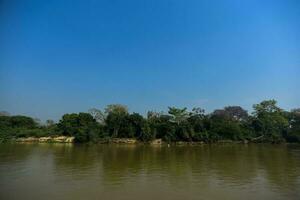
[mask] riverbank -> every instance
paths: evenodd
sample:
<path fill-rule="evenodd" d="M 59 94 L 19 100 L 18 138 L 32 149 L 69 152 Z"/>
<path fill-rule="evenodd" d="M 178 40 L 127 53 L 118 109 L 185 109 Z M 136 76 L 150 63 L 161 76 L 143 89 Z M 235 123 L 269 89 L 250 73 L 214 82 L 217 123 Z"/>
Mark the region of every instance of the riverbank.
<path fill-rule="evenodd" d="M 101 139 L 94 143 L 97 144 L 123 144 L 132 145 L 145 144 L 157 146 L 162 145 L 176 145 L 180 146 L 189 145 L 202 145 L 207 143 L 203 141 L 184 141 L 168 142 L 164 141 L 161 139 L 155 139 L 149 142 L 145 143 L 133 138 L 107 138 L 105 139 Z M 10 140 L 10 142 L 23 143 L 75 143 L 75 137 L 65 136 L 57 136 L 53 137 L 23 137 Z M 250 142 L 246 140 L 242 141 L 224 140 L 218 140 L 220 141 L 210 142 L 211 143 L 221 144 L 228 143 L 237 143 L 246 144 Z M 254 142 L 252 143 L 256 143 L 258 142 Z"/>
<path fill-rule="evenodd" d="M 15 142 L 20 143 L 74 143 L 75 141 L 75 137 L 61 136 L 58 136 L 54 137 L 27 137 L 19 138 L 15 139 Z"/>

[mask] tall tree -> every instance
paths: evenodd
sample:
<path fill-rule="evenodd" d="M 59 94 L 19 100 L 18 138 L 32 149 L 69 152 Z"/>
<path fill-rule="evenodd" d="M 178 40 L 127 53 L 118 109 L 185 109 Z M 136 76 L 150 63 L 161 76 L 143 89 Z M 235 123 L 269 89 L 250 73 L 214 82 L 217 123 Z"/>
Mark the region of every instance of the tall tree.
<path fill-rule="evenodd" d="M 247 120 L 248 116 L 248 115 L 247 111 L 242 108 L 243 107 L 237 106 L 228 106 L 223 109 L 219 109 L 215 110 L 212 114 L 213 117 L 221 118 L 230 120 L 243 121 Z"/>
<path fill-rule="evenodd" d="M 172 107 L 168 107 L 169 109 L 168 113 L 171 115 L 171 122 L 173 122 L 177 124 L 178 125 L 182 122 L 183 122 L 188 119 L 189 113 L 187 112 L 187 108 L 179 109 L 181 108 Z"/>
<path fill-rule="evenodd" d="M 187 108 L 183 108 L 183 109 L 173 107 L 169 107 L 169 109 L 168 113 L 169 113 L 171 117 L 170 122 L 173 123 L 174 123 L 175 133 L 176 138 L 182 140 L 187 141 L 191 141 L 193 137 L 194 133 L 194 131 L 191 125 L 188 120 L 190 114 L 187 110 Z M 197 112 L 201 112 L 201 110 L 197 110 Z"/>
<path fill-rule="evenodd" d="M 277 142 L 282 140 L 283 138 L 284 131 L 286 131 L 288 126 L 288 121 L 284 114 L 283 110 L 277 106 L 277 102 L 274 100 L 265 100 L 260 103 L 253 106 L 254 110 L 253 115 L 254 115 L 254 119 L 253 124 L 255 131 L 260 134 L 260 138 L 261 137 L 265 140 L 269 140 L 272 142 Z"/>
<path fill-rule="evenodd" d="M 99 129 L 98 125 L 93 117 L 88 113 L 83 113 L 75 114 L 77 113 L 74 113 L 70 114 L 65 114 L 59 122 L 58 124 L 58 128 L 62 133 L 63 135 L 74 136 L 76 142 L 81 142 L 96 141 L 96 140 L 99 136 Z"/>
<path fill-rule="evenodd" d="M 248 112 L 241 107 L 239 106 L 228 106 L 224 108 L 225 113 L 229 116 L 229 118 L 233 119 L 234 120 L 243 121 L 247 120 L 248 116 Z"/>
<path fill-rule="evenodd" d="M 206 123 L 207 122 L 207 118 L 205 114 L 205 110 L 201 108 L 193 108 L 189 115 L 188 121 L 192 129 L 191 133 L 192 133 L 193 140 L 201 141 L 205 141 L 208 139 Z"/>
<path fill-rule="evenodd" d="M 300 108 L 296 109 L 293 109 L 289 114 L 289 126 L 288 131 L 286 137 L 289 142 L 300 142 Z"/>
<path fill-rule="evenodd" d="M 37 126 L 37 124 L 35 120 L 30 117 L 24 116 L 12 116 L 11 118 L 10 116 L 10 121 L 13 128 L 36 128 Z"/>
<path fill-rule="evenodd" d="M 119 104 L 111 104 L 113 105 L 108 105 L 105 110 L 105 112 L 107 116 L 105 121 L 109 134 L 113 137 L 118 137 L 119 135 L 119 131 L 126 123 L 127 116 L 129 115 L 127 107 Z"/>
<path fill-rule="evenodd" d="M 88 109 L 90 110 L 88 111 L 98 123 L 103 124 L 104 124 L 105 118 L 105 117 L 104 113 L 100 110 L 95 108 L 90 108 L 92 109 Z"/>
<path fill-rule="evenodd" d="M 130 126 L 132 127 L 130 135 L 132 137 L 136 137 L 136 138 L 140 137 L 142 130 L 143 125 L 144 123 L 144 119 L 142 115 L 141 117 L 141 115 L 137 113 L 133 113 L 128 116 L 129 122 L 130 123 L 126 126 Z"/>
<path fill-rule="evenodd" d="M 55 124 L 53 120 L 49 119 L 47 120 L 46 121 L 46 126 L 49 127 L 53 126 Z"/>

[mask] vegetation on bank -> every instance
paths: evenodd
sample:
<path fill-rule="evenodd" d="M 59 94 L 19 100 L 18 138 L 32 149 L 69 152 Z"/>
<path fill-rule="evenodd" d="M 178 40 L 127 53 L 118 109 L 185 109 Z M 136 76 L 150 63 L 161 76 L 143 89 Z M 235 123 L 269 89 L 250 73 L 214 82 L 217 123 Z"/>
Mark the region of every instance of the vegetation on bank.
<path fill-rule="evenodd" d="M 295 109 L 291 111 L 286 111 L 278 107 L 275 100 L 267 100 L 253 106 L 254 111 L 249 116 L 248 112 L 239 106 L 230 106 L 216 110 L 208 114 L 201 108 L 194 108 L 190 111 L 185 108 L 181 108 L 169 107 L 168 113 L 148 111 L 146 118 L 137 113 L 129 113 L 127 107 L 120 104 L 108 105 L 104 111 L 96 109 L 92 109 L 87 113 L 79 113 L 65 114 L 59 122 L 55 123 L 51 120 L 47 120 L 46 125 L 41 125 L 38 121 L 26 116 L 10 116 L 6 113 L 2 113 L 0 117 L 0 141 L 6 141 L 22 137 L 68 136 L 74 136 L 76 142 L 96 142 L 104 139 L 117 138 L 134 138 L 144 142 L 148 142 L 154 139 L 161 139 L 167 142 L 185 141 L 190 142 L 204 141 L 208 143 L 223 140 L 241 141 L 264 142 L 278 143 L 283 142 L 300 142 L 300 109 Z"/>

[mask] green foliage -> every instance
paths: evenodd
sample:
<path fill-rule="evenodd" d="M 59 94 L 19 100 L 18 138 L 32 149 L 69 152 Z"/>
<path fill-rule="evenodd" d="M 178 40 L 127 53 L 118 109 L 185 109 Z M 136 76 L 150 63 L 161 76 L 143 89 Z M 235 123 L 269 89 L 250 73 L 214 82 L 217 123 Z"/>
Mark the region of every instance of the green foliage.
<path fill-rule="evenodd" d="M 144 120 L 142 125 L 140 135 L 139 134 L 138 139 L 144 142 L 148 142 L 154 139 L 155 139 L 155 137 L 151 132 L 151 130 L 149 124 L 146 120 Z"/>
<path fill-rule="evenodd" d="M 52 125 L 47 127 L 39 126 L 38 125 L 35 121 L 35 120 L 29 117 L 23 116 L 10 116 L 4 115 L 6 116 L 1 115 L 3 116 L 0 116 L 0 142 L 11 140 L 15 138 L 22 137 L 40 137 L 53 135 L 56 131 L 55 129 L 56 125 L 52 123 Z"/>
<path fill-rule="evenodd" d="M 292 112 L 288 114 L 289 124 L 289 128 L 286 134 L 286 137 L 287 141 L 292 142 L 300 142 L 300 109 L 295 109 L 291 111 Z"/>
<path fill-rule="evenodd" d="M 209 142 L 210 140 L 209 133 L 207 131 L 203 131 L 201 132 L 195 132 L 192 139 L 194 141 L 198 141 Z"/>
<path fill-rule="evenodd" d="M 241 129 L 239 123 L 232 121 L 228 121 L 222 120 L 215 122 L 213 122 L 213 123 L 211 131 L 212 134 L 212 132 L 219 136 L 217 139 L 232 140 L 239 140 L 243 138 Z M 217 138 L 212 138 L 215 139 Z"/>
<path fill-rule="evenodd" d="M 93 116 L 88 113 L 81 113 L 77 114 L 73 113 L 74 114 L 65 114 L 62 118 L 58 124 L 58 130 L 64 135 L 70 136 L 74 136 L 76 142 L 80 142 L 97 141 L 97 140 L 101 135 L 99 126 L 100 126 L 93 117 Z"/>
<path fill-rule="evenodd" d="M 175 107 L 169 107 L 169 111 L 168 112 L 170 115 L 171 116 L 170 121 L 175 123 L 178 124 L 187 120 L 189 113 L 187 112 L 187 108 L 180 109 Z"/>
<path fill-rule="evenodd" d="M 218 109 L 209 114 L 205 114 L 204 109 L 196 108 L 189 112 L 186 108 L 169 107 L 168 113 L 157 112 L 149 111 L 146 118 L 137 113 L 129 113 L 127 107 L 119 104 L 108 105 L 103 112 L 97 109 L 90 109 L 88 113 L 75 113 L 63 115 L 61 120 L 57 124 L 51 120 L 47 120 L 45 125 L 36 123 L 38 122 L 30 117 L 22 116 L 11 116 L 5 113 L 0 114 L 0 142 L 7 141 L 20 137 L 36 137 L 60 135 L 70 136 L 74 136 L 76 142 L 96 142 L 100 139 L 119 138 L 135 138 L 143 142 L 148 142 L 154 139 L 161 139 L 169 143 L 179 141 L 194 141 L 215 142 L 221 140 L 229 140 L 238 141 L 247 140 L 255 142 L 270 142 L 274 143 L 286 141 L 291 142 L 300 142 L 300 109 L 295 109 L 290 112 L 285 111 L 278 107 L 276 100 L 267 100 L 253 106 L 254 110 L 253 115 L 248 115 L 247 111 L 239 106 L 228 106 L 222 109 Z"/>
<path fill-rule="evenodd" d="M 253 126 L 256 132 L 261 135 L 264 141 L 275 142 L 280 142 L 284 140 L 283 136 L 285 131 L 287 130 L 289 124 L 287 119 L 282 109 L 280 109 L 276 104 L 278 103 L 274 100 L 267 100 L 253 106 L 254 110 L 254 117 Z"/>
<path fill-rule="evenodd" d="M 33 128 L 37 127 L 37 123 L 32 118 L 25 116 L 11 116 L 10 119 L 10 123 L 12 128 Z"/>
<path fill-rule="evenodd" d="M 144 117 L 137 113 L 134 113 L 128 116 L 128 122 L 129 122 L 127 126 L 130 126 L 131 128 L 129 134 L 130 137 L 134 137 L 138 138 L 140 137 L 142 133 L 142 129 L 145 122 Z"/>
<path fill-rule="evenodd" d="M 116 104 L 112 104 L 114 105 L 108 105 L 105 110 L 105 112 L 107 116 L 105 120 L 106 128 L 108 132 L 111 137 L 120 137 L 119 132 L 121 128 L 126 129 L 127 122 L 128 116 L 129 115 L 127 107 L 122 105 Z"/>
<path fill-rule="evenodd" d="M 13 139 L 15 136 L 14 130 L 11 128 L 7 128 L 9 127 L 5 128 L 1 127 L 0 130 L 0 143 L 7 142 Z"/>
<path fill-rule="evenodd" d="M 90 109 L 89 108 L 89 112 L 98 123 L 103 124 L 105 119 L 105 115 L 101 110 L 94 108 Z"/>
<path fill-rule="evenodd" d="M 225 113 L 228 117 L 229 118 L 232 120 L 243 121 L 247 120 L 248 116 L 248 112 L 241 107 L 239 106 L 228 106 L 224 108 Z"/>
<path fill-rule="evenodd" d="M 187 120 L 189 125 L 189 129 L 191 133 L 191 138 L 190 136 L 189 140 L 202 141 L 208 141 L 207 123 L 208 121 L 206 115 L 205 117 L 205 113 L 204 109 L 198 108 L 193 108 L 191 113 L 189 113 L 189 117 Z"/>

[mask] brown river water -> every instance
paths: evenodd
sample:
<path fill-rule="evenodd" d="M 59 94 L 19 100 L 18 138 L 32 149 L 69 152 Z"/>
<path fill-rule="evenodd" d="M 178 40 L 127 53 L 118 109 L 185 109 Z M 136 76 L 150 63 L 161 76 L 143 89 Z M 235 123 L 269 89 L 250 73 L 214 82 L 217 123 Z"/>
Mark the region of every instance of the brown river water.
<path fill-rule="evenodd" d="M 282 199 L 292 200 L 300 198 L 300 145 L 232 144 L 222 144 L 195 146 L 170 146 L 120 145 L 85 145 L 63 144 L 0 144 L 0 200 L 16 199 L 27 200 L 46 200 L 50 199 L 77 200 L 93 199 L 106 200 L 165 200 L 214 199 L 218 200 L 253 199 L 271 200 Z"/>

